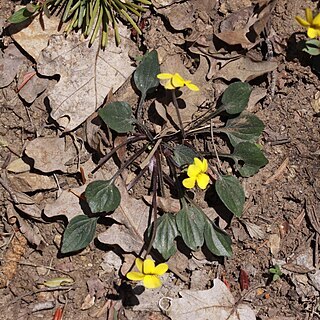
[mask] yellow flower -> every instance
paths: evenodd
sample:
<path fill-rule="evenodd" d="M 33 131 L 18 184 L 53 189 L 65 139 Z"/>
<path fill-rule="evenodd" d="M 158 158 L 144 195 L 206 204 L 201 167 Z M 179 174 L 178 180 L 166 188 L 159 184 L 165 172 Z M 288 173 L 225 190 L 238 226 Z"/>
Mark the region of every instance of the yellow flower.
<path fill-rule="evenodd" d="M 189 189 L 194 188 L 195 184 L 197 183 L 200 188 L 204 190 L 207 186 L 209 183 L 210 179 L 208 175 L 206 172 L 208 169 L 208 163 L 206 159 L 205 160 L 204 158 L 202 162 L 199 158 L 194 158 L 194 163 L 190 165 L 189 166 L 187 170 L 187 174 L 189 178 L 184 179 L 182 183 L 184 187 Z"/>
<path fill-rule="evenodd" d="M 298 16 L 295 17 L 296 21 L 302 26 L 306 28 L 307 28 L 307 34 L 309 38 L 315 38 L 320 36 L 320 13 L 318 14 L 313 18 L 313 14 L 311 9 L 310 8 L 306 8 L 305 10 L 306 20 Z"/>
<path fill-rule="evenodd" d="M 142 260 L 138 258 L 135 260 L 135 264 L 139 272 L 128 272 L 126 276 L 129 280 L 138 281 L 143 281 L 143 285 L 147 288 L 151 289 L 160 287 L 161 285 L 161 281 L 159 277 L 165 273 L 168 269 L 168 265 L 166 263 L 162 263 L 156 266 L 155 265 L 154 261 L 150 259 L 145 259 L 147 260 L 143 261 Z"/>
<path fill-rule="evenodd" d="M 165 89 L 167 89 L 171 90 L 185 86 L 187 86 L 190 90 L 195 91 L 199 91 L 200 89 L 194 84 L 192 84 L 191 80 L 186 80 L 177 73 L 173 74 L 167 73 L 161 73 L 157 75 L 157 78 L 163 80 L 168 80 L 166 79 L 170 80 L 164 85 Z"/>

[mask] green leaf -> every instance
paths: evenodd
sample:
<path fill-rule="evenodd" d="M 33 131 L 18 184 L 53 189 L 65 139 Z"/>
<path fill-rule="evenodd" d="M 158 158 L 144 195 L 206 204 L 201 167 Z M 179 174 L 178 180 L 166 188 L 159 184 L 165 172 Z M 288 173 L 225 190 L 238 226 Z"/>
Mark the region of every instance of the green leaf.
<path fill-rule="evenodd" d="M 242 112 L 238 117 L 228 120 L 224 128 L 219 128 L 219 132 L 223 132 L 223 133 L 227 134 L 231 144 L 234 146 L 242 142 L 247 141 L 255 143 L 261 134 L 264 128 L 264 123 L 256 116 L 251 113 L 246 112 Z"/>
<path fill-rule="evenodd" d="M 85 215 L 79 215 L 71 219 L 64 232 L 62 243 L 61 251 L 63 254 L 72 252 L 80 250 L 85 248 L 93 239 L 95 234 L 97 221 L 99 219 L 96 217 L 91 218 Z"/>
<path fill-rule="evenodd" d="M 160 68 L 158 58 L 158 54 L 156 50 L 154 50 L 144 55 L 141 62 L 134 73 L 134 81 L 136 86 L 141 93 L 144 98 L 150 89 L 156 88 L 159 85 L 159 81 L 156 75 L 160 73 Z"/>
<path fill-rule="evenodd" d="M 102 212 L 109 212 L 114 210 L 118 207 L 120 203 L 121 197 L 120 193 L 117 187 L 113 184 L 112 180 L 98 180 L 93 182 L 88 185 L 85 191 L 85 196 L 90 208 L 93 213 Z"/>
<path fill-rule="evenodd" d="M 157 219 L 157 230 L 155 238 L 153 243 L 153 247 L 159 251 L 162 256 L 165 260 L 169 259 L 176 251 L 176 245 L 174 240 L 179 234 L 175 220 L 175 216 L 170 213 L 167 213 Z"/>
<path fill-rule="evenodd" d="M 113 102 L 106 105 L 106 106 L 99 110 L 99 115 L 102 119 L 110 128 L 119 133 L 125 133 L 133 130 L 133 123 L 135 123 L 135 119 L 133 115 L 131 106 L 126 102 Z"/>
<path fill-rule="evenodd" d="M 14 14 L 9 17 L 8 21 L 11 23 L 16 24 L 24 21 L 31 17 L 34 13 L 35 12 L 31 12 L 25 7 L 24 7 L 15 12 Z"/>
<path fill-rule="evenodd" d="M 236 167 L 240 174 L 244 177 L 249 177 L 253 175 L 258 172 L 260 168 L 266 165 L 268 161 L 261 150 L 255 144 L 248 142 L 242 142 L 235 146 L 233 153 L 230 155 L 236 163 Z"/>
<path fill-rule="evenodd" d="M 240 217 L 242 213 L 245 200 L 245 196 L 244 191 L 239 181 L 233 176 L 220 176 L 218 180 L 216 181 L 215 186 L 216 191 L 219 197 L 226 207 L 234 214 L 238 217 Z"/>
<path fill-rule="evenodd" d="M 228 114 L 237 114 L 242 112 L 247 106 L 252 89 L 250 85 L 248 83 L 240 82 L 236 82 L 228 86 L 228 88 L 224 91 L 221 102 L 222 102 L 224 108 Z"/>
<path fill-rule="evenodd" d="M 178 213 L 176 216 L 176 224 L 184 242 L 191 250 L 195 251 L 199 250 L 202 246 L 204 242 L 204 231 L 206 222 L 205 220 L 206 218 L 203 212 L 199 209 L 193 206 L 189 205 L 184 205 L 182 209 Z"/>
<path fill-rule="evenodd" d="M 225 256 L 230 257 L 232 254 L 232 250 L 231 246 L 232 242 L 230 236 L 219 228 L 212 222 L 208 219 L 207 219 L 204 233 L 205 241 L 206 245 L 210 251 L 214 254 L 218 256 Z"/>
<path fill-rule="evenodd" d="M 177 145 L 174 150 L 174 155 L 173 157 L 176 163 L 181 167 L 191 164 L 194 162 L 194 158 L 198 156 L 197 155 L 196 152 L 192 149 L 184 145 Z"/>
<path fill-rule="evenodd" d="M 305 42 L 305 46 L 306 46 L 302 51 L 306 52 L 311 55 L 314 56 L 316 56 L 320 54 L 320 41 L 315 39 L 311 40 L 309 40 Z"/>

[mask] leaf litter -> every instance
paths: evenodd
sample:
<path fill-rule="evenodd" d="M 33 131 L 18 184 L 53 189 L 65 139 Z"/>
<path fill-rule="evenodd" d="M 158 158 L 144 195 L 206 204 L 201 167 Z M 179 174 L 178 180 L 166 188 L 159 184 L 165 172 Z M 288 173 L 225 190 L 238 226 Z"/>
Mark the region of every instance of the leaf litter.
<path fill-rule="evenodd" d="M 236 78 L 245 81 L 250 81 L 277 68 L 277 63 L 272 61 L 255 61 L 250 55 L 240 54 L 235 50 L 232 54 L 217 50 L 212 43 L 208 44 L 212 39 L 197 38 L 197 33 L 207 36 L 213 32 L 212 28 L 205 28 L 206 15 L 201 18 L 204 28 L 199 30 L 200 22 L 195 20 L 190 12 L 190 3 L 175 1 L 167 1 L 153 0 L 154 4 L 158 9 L 158 13 L 164 16 L 176 31 L 182 31 L 186 28 L 191 29 L 190 34 L 184 36 L 187 44 L 193 37 L 197 39 L 190 48 L 190 52 L 200 54 L 199 63 L 195 69 L 182 58 L 182 52 L 177 48 L 178 54 L 163 56 L 162 68 L 166 69 L 173 66 L 179 66 L 178 72 L 185 73 L 194 82 L 204 87 L 206 92 L 197 97 L 196 95 L 187 98 L 188 109 L 183 114 L 185 122 L 189 122 L 199 106 L 205 103 L 204 97 L 209 97 L 214 100 L 216 85 L 209 85 L 207 79 L 220 79 L 229 81 Z M 88 53 L 77 36 L 69 36 L 67 41 L 60 35 L 52 37 L 38 53 L 28 53 L 36 58 L 38 71 L 48 78 L 56 77 L 61 79 L 48 91 L 52 117 L 67 131 L 76 129 L 100 106 L 111 89 L 116 90 L 129 76 L 134 68 L 130 68 L 127 74 L 121 77 L 121 83 L 114 86 L 115 72 L 108 79 L 109 84 L 100 83 L 104 92 L 100 94 L 91 87 L 79 82 L 70 73 L 75 72 L 76 76 L 90 82 L 95 76 L 95 71 L 89 70 L 89 77 L 82 77 L 86 69 L 81 70 L 81 65 L 76 63 L 72 59 L 77 60 L 84 53 Z M 147 220 L 149 216 L 149 208 L 141 199 L 137 200 L 129 194 L 121 181 L 119 186 L 124 201 L 119 211 L 112 214 L 115 223 L 108 227 L 107 231 L 99 234 L 98 239 L 103 243 L 109 245 L 117 245 L 126 252 L 139 252 L 143 243 L 142 239 L 147 226 Z M 179 319 L 180 306 L 182 310 L 187 306 L 191 308 L 191 312 L 196 312 L 196 318 L 201 320 L 201 313 L 205 310 L 203 306 L 207 298 L 211 300 L 206 305 L 220 320 L 221 312 L 231 313 L 230 319 L 255 319 L 252 310 L 244 305 L 236 303 L 230 292 L 220 280 L 214 278 L 214 287 L 208 290 L 196 291 L 187 291 L 181 294 L 182 298 L 173 298 L 171 315 L 171 319 Z M 250 50 L 259 38 L 261 31 L 265 28 L 276 1 L 259 1 L 248 10 L 243 27 L 238 29 L 239 19 L 244 18 L 245 11 L 236 12 L 230 21 L 221 24 L 219 33 L 215 30 L 214 34 L 229 45 L 239 44 L 243 47 Z M 65 154 L 67 149 L 62 149 L 61 145 L 65 146 L 64 140 L 60 137 L 52 140 L 58 142 L 51 148 L 43 139 L 39 145 L 44 144 L 50 150 L 45 162 L 40 163 L 45 151 L 31 144 L 26 149 L 26 154 L 35 161 L 34 168 L 45 173 L 57 172 L 69 172 L 66 163 L 78 156 L 75 150 L 69 154 Z M 62 190 L 60 197 L 52 204 L 51 208 L 46 206 L 44 213 L 49 217 L 66 216 L 68 220 L 82 212 L 79 198 L 68 190 Z M 254 224 L 246 223 L 251 237 L 259 239 L 264 238 L 260 229 L 254 230 Z M 178 122 L 173 111 L 165 113 L 162 109 L 162 115 L 173 124 Z M 188 13 L 191 18 L 184 21 L 174 14 L 181 4 L 183 8 L 179 14 Z M 74 97 L 79 91 L 81 96 L 96 96 L 93 100 L 78 100 Z M 184 37 L 171 35 L 171 30 L 167 38 L 175 39 L 176 43 L 184 43 Z M 75 83 L 73 90 L 66 94 L 63 90 L 71 81 Z M 81 187 L 71 189 L 76 194 L 81 195 L 87 183 Z M 248 30 L 255 33 L 253 43 L 247 36 Z M 199 301 L 200 309 L 195 311 L 192 308 L 194 301 Z M 212 305 L 214 299 L 221 296 L 223 303 Z M 53 158 L 55 147 L 57 147 L 61 157 Z M 52 49 L 53 45 L 58 46 L 58 41 L 61 46 L 56 54 Z M 168 204 L 166 200 L 161 206 L 163 210 L 168 210 Z M 91 143 L 95 150 L 103 142 Z M 158 52 L 165 52 L 169 47 L 160 47 Z M 30 196 L 27 205 L 36 204 Z M 66 71 L 61 66 L 68 63 L 71 59 L 71 65 L 67 66 Z M 56 57 L 59 63 L 51 63 L 52 57 Z M 75 165 L 71 172 L 79 172 L 79 168 Z M 89 54 L 89 65 L 95 59 Z M 91 306 L 92 301 L 89 296 L 87 306 Z M 98 67 L 104 69 L 105 65 L 103 61 Z M 32 243 L 37 244 L 36 240 L 27 239 Z M 230 1 L 226 1 L 225 8 L 230 5 Z M 184 263 L 181 272 L 187 270 Z M 117 59 L 122 60 L 119 56 L 121 52 L 116 51 L 118 55 Z M 77 103 L 81 103 L 79 109 L 75 108 Z M 194 4 L 193 10 L 197 9 L 198 4 Z M 96 133 L 90 132 L 90 138 Z M 133 225 L 135 232 L 130 232 Z M 36 155 L 40 149 L 40 156 Z M 88 109 L 84 110 L 85 103 Z M 78 46 L 82 49 L 77 51 Z M 140 310 L 138 305 L 135 309 Z M 246 311 L 245 316 L 242 309 Z"/>

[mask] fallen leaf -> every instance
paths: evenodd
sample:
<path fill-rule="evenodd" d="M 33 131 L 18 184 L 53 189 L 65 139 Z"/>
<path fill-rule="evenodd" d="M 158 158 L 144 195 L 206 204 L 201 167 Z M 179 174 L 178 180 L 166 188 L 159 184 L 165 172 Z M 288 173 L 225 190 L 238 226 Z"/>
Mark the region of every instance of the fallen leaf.
<path fill-rule="evenodd" d="M 24 173 L 12 175 L 8 175 L 8 178 L 12 187 L 16 190 L 22 192 L 34 192 L 40 190 L 48 190 L 52 189 L 57 188 L 57 185 L 53 177 L 38 174 L 34 173 L 26 172 Z"/>
<path fill-rule="evenodd" d="M 83 310 L 87 310 L 91 308 L 93 305 L 94 307 L 95 301 L 95 296 L 93 296 L 89 294 L 88 293 L 84 300 L 82 304 L 81 305 L 80 309 Z"/>
<path fill-rule="evenodd" d="M 9 29 L 9 32 L 13 39 L 32 57 L 37 61 L 38 58 L 42 50 L 47 47 L 50 36 L 54 34 L 59 34 L 63 33 L 63 29 L 58 31 L 58 27 L 60 23 L 60 18 L 54 15 L 49 18 L 42 14 L 27 22 L 23 24 L 12 24 Z"/>
<path fill-rule="evenodd" d="M 116 220 L 119 224 L 113 224 L 104 232 L 98 235 L 98 240 L 103 243 L 111 245 L 118 245 L 126 252 L 140 252 L 140 251 L 144 244 L 144 234 L 148 226 L 149 216 L 149 207 L 142 200 L 138 200 L 130 196 L 127 191 L 124 182 L 119 178 L 116 184 L 121 194 L 121 202 L 119 206 L 111 216 L 112 219 Z"/>
<path fill-rule="evenodd" d="M 279 235 L 280 234 L 270 234 L 269 239 L 269 245 L 270 251 L 273 256 L 277 256 L 277 255 L 279 252 L 280 251 L 281 239 Z"/>
<path fill-rule="evenodd" d="M 0 88 L 2 88 L 8 86 L 14 79 L 20 67 L 26 60 L 26 59 L 14 44 L 10 44 L 4 51 L 5 52 L 0 51 L 0 71 L 1 75 L 0 80 Z"/>
<path fill-rule="evenodd" d="M 28 172 L 30 169 L 31 168 L 30 165 L 25 162 L 20 158 L 18 158 L 9 163 L 7 167 L 6 168 L 8 172 L 19 173 Z"/>
<path fill-rule="evenodd" d="M 100 50 L 100 44 L 96 40 L 91 47 L 88 47 L 88 39 L 84 41 L 79 34 L 71 34 L 66 39 L 64 35 L 54 35 L 50 38 L 48 46 L 42 51 L 38 60 L 38 72 L 43 75 L 50 76 L 59 75 L 60 78 L 57 84 L 53 87 L 48 96 L 52 110 L 50 116 L 68 131 L 72 130 L 77 127 L 102 105 L 107 95 L 111 89 L 116 90 L 124 83 L 134 70 L 134 67 L 129 59 L 128 52 L 133 44 L 129 37 L 127 28 L 126 30 L 124 26 L 118 29 L 122 37 L 121 46 L 117 47 L 114 41 L 110 41 L 108 46 L 104 51 Z"/>
<path fill-rule="evenodd" d="M 175 298 L 171 299 L 169 308 L 168 309 L 161 308 L 161 302 L 159 307 L 173 320 L 197 319 L 198 320 L 216 319 L 223 320 L 252 320 L 256 319 L 254 312 L 250 307 L 244 304 L 236 305 L 236 301 L 227 287 L 220 279 L 214 279 L 214 285 L 211 289 L 199 291 L 185 290 L 180 292 L 181 298 Z"/>
<path fill-rule="evenodd" d="M 249 81 L 274 70 L 277 68 L 277 62 L 269 61 L 263 61 L 257 62 L 247 57 L 242 57 L 231 61 L 227 63 L 216 73 L 214 77 L 215 79 L 220 78 L 230 81 L 233 79 L 238 79 L 244 82 Z"/>
<path fill-rule="evenodd" d="M 157 207 L 162 210 L 162 211 L 167 212 L 177 213 L 181 208 L 180 201 L 177 199 L 176 199 L 169 197 L 166 198 L 157 196 Z M 142 198 L 150 205 L 152 205 L 152 196 L 148 196 L 146 195 Z"/>
<path fill-rule="evenodd" d="M 76 158 L 76 149 L 73 144 L 70 144 L 68 148 L 66 148 L 66 142 L 64 138 L 54 137 L 39 137 L 29 142 L 26 147 L 25 151 L 26 155 L 34 160 L 34 167 L 42 172 L 52 172 L 57 171 L 68 172 L 68 168 L 66 164 L 70 159 Z M 77 169 L 75 168 L 74 172 L 77 172 Z"/>
<path fill-rule="evenodd" d="M 183 2 L 185 0 L 152 0 L 152 3 L 156 8 L 169 6 L 175 3 Z"/>

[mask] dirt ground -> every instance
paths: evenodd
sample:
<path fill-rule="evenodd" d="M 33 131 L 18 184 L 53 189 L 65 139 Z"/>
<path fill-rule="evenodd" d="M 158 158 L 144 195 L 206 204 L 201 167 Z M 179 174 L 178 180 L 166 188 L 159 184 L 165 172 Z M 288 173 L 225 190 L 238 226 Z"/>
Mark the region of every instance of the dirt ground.
<path fill-rule="evenodd" d="M 298 14 L 303 16 L 305 5 L 315 9 L 318 1 L 278 0 L 268 23 L 269 38 L 273 46 L 273 57 L 267 56 L 266 37 L 249 52 L 261 60 L 269 60 L 278 62 L 277 69 L 254 79 L 249 83 L 256 88 L 266 89 L 266 94 L 251 110 L 265 123 L 265 129 L 260 141 L 269 163 L 253 177 L 242 180 L 246 195 L 245 210 L 241 219 L 233 218 L 226 230 L 233 238 L 233 257 L 203 266 L 195 272 L 186 270 L 181 272 L 191 279 L 191 289 L 208 289 L 216 276 L 228 282 L 235 298 L 249 304 L 259 320 L 272 319 L 320 319 L 319 235 L 320 231 L 319 203 L 320 171 L 319 161 L 320 151 L 319 101 L 320 84 L 318 76 L 313 72 L 309 56 L 299 50 L 298 42 L 306 37 L 301 27 L 293 19 Z M 79 254 L 62 257 L 59 253 L 59 244 L 66 220 L 56 219 L 30 219 L 23 211 L 15 213 L 9 191 L 0 187 L 0 237 L 1 241 L 0 254 L 0 319 L 54 319 L 55 309 L 65 306 L 63 319 L 111 319 L 103 309 L 109 310 L 112 305 L 119 311 L 117 319 L 168 319 L 160 311 L 139 309 L 139 304 L 132 308 L 132 288 L 125 283 L 116 268 L 105 267 L 107 260 L 113 257 L 107 255 L 109 248 L 96 241 Z M 39 136 L 53 136 L 54 130 L 48 122 L 48 110 L 43 102 L 47 93 L 43 93 L 31 104 L 23 102 L 16 93 L 17 84 L 16 80 L 0 90 L 0 163 L 3 173 L 8 163 L 24 154 L 27 143 Z M 149 49 L 157 48 L 157 42 L 163 41 L 164 29 L 172 30 L 161 14 L 153 11 L 153 15 L 147 14 L 148 27 L 144 30 L 143 43 Z M 251 1 L 214 1 L 213 11 L 208 13 L 212 24 L 216 28 L 225 16 L 251 4 Z M 76 283 L 70 287 L 62 287 L 58 290 L 51 290 L 39 285 L 48 278 L 70 276 Z M 20 231 L 24 223 L 39 231 L 44 240 L 40 248 L 29 244 Z M 55 197 L 56 190 L 27 193 L 39 204 Z M 66 174 L 57 174 L 61 186 L 75 186 L 79 178 Z M 1 19 L 7 18 L 14 9 L 15 2 L 1 1 Z M 269 268 L 279 264 L 283 274 L 277 281 L 272 281 Z M 96 299 L 91 308 L 83 307 L 85 299 L 93 289 Z M 240 272 L 248 275 L 249 285 L 247 290 L 242 290 L 240 283 Z M 170 49 L 183 56 L 183 46 L 171 44 Z M 210 80 L 217 93 L 224 80 Z M 180 279 L 175 277 L 174 282 L 182 289 L 189 286 Z M 177 12 L 187 1 L 175 4 Z M 103 231 L 105 225 L 100 225 L 97 231 Z M 139 196 L 139 190 L 135 190 L 135 195 Z M 18 262 L 11 261 L 18 257 Z"/>

